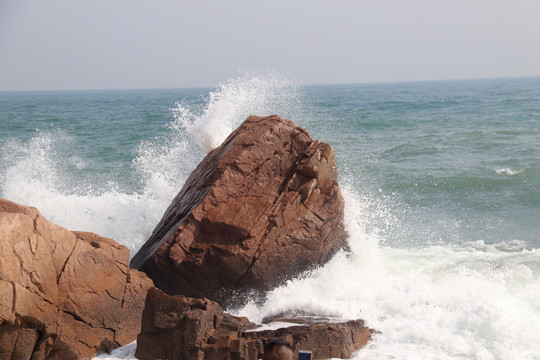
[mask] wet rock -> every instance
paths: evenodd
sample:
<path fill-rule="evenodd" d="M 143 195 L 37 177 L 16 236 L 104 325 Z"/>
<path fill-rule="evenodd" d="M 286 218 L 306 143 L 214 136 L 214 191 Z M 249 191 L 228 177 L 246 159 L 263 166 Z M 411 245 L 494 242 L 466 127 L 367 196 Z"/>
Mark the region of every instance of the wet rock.
<path fill-rule="evenodd" d="M 144 274 L 128 268 L 129 250 L 110 239 L 91 233 L 69 231 L 46 220 L 35 208 L 23 206 L 0 198 L 0 359 L 75 359 L 92 358 L 96 353 L 106 352 L 135 340 L 140 328 L 140 323 L 146 292 L 154 284 Z"/>
<path fill-rule="evenodd" d="M 233 343 L 241 332 L 257 326 L 244 318 L 238 318 L 223 312 L 217 303 L 207 299 L 188 298 L 181 295 L 169 296 L 155 288 L 149 290 L 143 314 L 141 332 L 137 339 L 137 348 L 135 356 L 139 359 L 227 359 L 230 352 L 234 353 L 236 349 L 231 349 Z"/>
<path fill-rule="evenodd" d="M 276 330 L 271 330 L 247 332 L 243 334 L 247 344 L 261 342 L 265 344 L 269 341 L 276 338 L 284 338 L 291 344 L 296 355 L 299 350 L 312 351 L 312 359 L 327 359 L 334 358 L 347 359 L 351 357 L 355 351 L 359 350 L 366 345 L 373 335 L 374 331 L 366 327 L 363 320 L 351 320 L 344 322 L 319 322 L 311 323 L 307 322 L 300 326 L 283 327 Z M 292 323 L 301 322 L 305 322 L 306 318 L 298 321 L 291 319 Z"/>
<path fill-rule="evenodd" d="M 234 292 L 247 290 L 266 291 L 277 286 L 287 279 L 326 261 L 345 244 L 346 235 L 342 225 L 344 203 L 338 185 L 333 149 L 330 145 L 313 140 L 307 131 L 294 123 L 276 116 L 264 117 L 251 116 L 217 148 L 210 152 L 189 177 L 181 191 L 174 199 L 150 237 L 132 260 L 131 265 L 147 273 L 158 287 L 169 294 L 181 294 L 192 297 L 204 297 L 223 303 Z"/>
<path fill-rule="evenodd" d="M 314 359 L 340 358 L 348 358 L 367 343 L 372 335 L 372 331 L 360 320 L 336 323 L 319 320 L 299 326 L 294 326 L 272 330 L 257 331 L 257 326 L 245 318 L 235 317 L 223 312 L 217 303 L 206 299 L 195 299 L 182 296 L 169 296 L 157 289 L 150 289 L 143 314 L 142 330 L 137 340 L 136 357 L 141 360 L 162 359 L 177 360 L 195 360 L 210 359 L 223 360 L 242 359 L 246 360 L 262 358 L 264 345 L 279 336 L 288 340 L 296 353 L 300 350 L 312 350 Z"/>

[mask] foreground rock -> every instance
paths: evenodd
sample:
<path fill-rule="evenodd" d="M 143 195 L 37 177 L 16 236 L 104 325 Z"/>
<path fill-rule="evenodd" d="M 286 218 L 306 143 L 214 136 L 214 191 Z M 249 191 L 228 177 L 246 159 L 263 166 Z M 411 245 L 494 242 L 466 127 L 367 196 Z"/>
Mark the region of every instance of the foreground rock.
<path fill-rule="evenodd" d="M 278 285 L 285 279 L 325 262 L 344 245 L 346 236 L 342 226 L 343 212 L 343 199 L 339 190 L 333 149 L 330 145 L 312 140 L 307 131 L 291 121 L 275 116 L 263 118 L 252 115 L 217 148 L 208 154 L 191 175 L 164 215 L 149 239 L 132 260 L 131 266 L 147 273 L 159 288 L 170 294 L 181 294 L 192 297 L 205 297 L 222 302 L 234 290 L 252 289 L 266 291 Z"/>
<path fill-rule="evenodd" d="M 314 359 L 343 358 L 350 358 L 354 352 L 364 346 L 371 337 L 373 331 L 365 327 L 363 321 L 359 320 L 342 323 L 329 323 L 325 322 L 263 331 L 247 331 L 257 326 L 244 318 L 235 317 L 222 312 L 218 303 L 205 299 L 195 299 L 182 296 L 169 296 L 157 289 L 150 289 L 143 314 L 142 330 L 137 340 L 136 357 L 141 360 L 165 359 L 174 360 L 208 359 L 223 360 L 233 359 L 254 360 L 262 357 L 264 344 L 277 337 L 283 337 L 291 343 L 296 354 L 298 350 L 312 350 Z"/>
<path fill-rule="evenodd" d="M 129 343 L 135 339 L 140 330 L 141 316 L 147 291 L 153 284 L 145 275 L 128 267 L 129 250 L 110 239 L 104 238 L 91 233 L 71 232 L 48 221 L 40 215 L 36 208 L 22 206 L 0 198 L 0 359 L 88 359 L 100 352 L 108 352 L 114 348 Z"/>

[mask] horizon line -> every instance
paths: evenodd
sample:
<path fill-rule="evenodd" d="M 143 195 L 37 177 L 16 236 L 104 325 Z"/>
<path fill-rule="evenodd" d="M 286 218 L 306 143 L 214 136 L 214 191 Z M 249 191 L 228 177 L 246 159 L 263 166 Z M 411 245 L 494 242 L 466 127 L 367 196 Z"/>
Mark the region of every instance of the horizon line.
<path fill-rule="evenodd" d="M 366 85 L 389 84 L 396 84 L 442 82 L 477 81 L 502 80 L 521 79 L 531 79 L 540 78 L 540 75 L 526 75 L 524 76 L 511 76 L 489 77 L 441 79 L 419 80 L 390 80 L 376 81 L 332 83 L 301 83 L 296 85 L 301 86 L 327 86 L 350 85 Z M 222 83 L 212 86 L 197 86 L 175 87 L 155 87 L 111 88 L 73 88 L 29 89 L 0 89 L 0 93 L 13 92 L 68 92 L 101 91 L 134 91 L 157 90 L 181 90 L 214 89 Z"/>

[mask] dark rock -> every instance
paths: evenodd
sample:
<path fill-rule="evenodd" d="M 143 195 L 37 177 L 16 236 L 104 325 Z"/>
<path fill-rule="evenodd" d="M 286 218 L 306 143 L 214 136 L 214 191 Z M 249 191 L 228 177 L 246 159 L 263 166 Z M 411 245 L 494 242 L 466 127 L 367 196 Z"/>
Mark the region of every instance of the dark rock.
<path fill-rule="evenodd" d="M 144 274 L 128 268 L 129 250 L 110 239 L 90 233 L 69 231 L 48 221 L 40 215 L 37 209 L 20 205 L 0 198 L 0 359 L 73 359 L 92 358 L 96 353 L 106 352 L 135 340 L 139 330 L 146 291 L 154 284 Z"/>
<path fill-rule="evenodd" d="M 204 297 L 222 302 L 234 291 L 253 290 L 266 291 L 277 286 L 286 279 L 325 262 L 345 244 L 346 235 L 342 225 L 344 206 L 338 183 L 333 149 L 330 145 L 312 140 L 308 132 L 291 121 L 276 116 L 264 117 L 251 116 L 218 147 L 209 153 L 191 175 L 168 209 L 148 240 L 131 261 L 131 266 L 147 273 L 154 281 L 157 287 L 170 294 L 181 294 L 192 297 Z"/>
<path fill-rule="evenodd" d="M 289 340 L 296 354 L 299 350 L 312 350 L 314 359 L 340 358 L 348 358 L 367 343 L 372 335 L 372 330 L 365 327 L 363 321 L 359 320 L 337 323 L 330 323 L 321 320 L 301 326 L 294 326 L 274 330 L 256 331 L 256 325 L 244 318 L 235 317 L 222 312 L 218 303 L 205 299 L 195 299 L 182 296 L 169 296 L 157 289 L 150 289 L 143 314 L 141 333 L 137 340 L 136 357 L 141 360 L 165 359 L 172 360 L 198 360 L 207 359 L 224 360 L 241 359 L 246 360 L 262 358 L 264 345 L 271 340 L 280 337 Z"/>

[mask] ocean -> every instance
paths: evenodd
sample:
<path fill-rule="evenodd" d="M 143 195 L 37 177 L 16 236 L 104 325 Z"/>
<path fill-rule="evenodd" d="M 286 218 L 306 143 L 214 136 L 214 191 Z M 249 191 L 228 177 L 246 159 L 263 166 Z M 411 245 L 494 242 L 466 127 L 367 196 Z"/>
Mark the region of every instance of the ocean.
<path fill-rule="evenodd" d="M 260 323 L 264 317 L 290 308 L 347 319 L 363 318 L 369 326 L 379 332 L 368 346 L 356 353 L 354 359 L 540 359 L 540 78 L 529 78 L 398 83 L 300 86 L 279 73 L 245 74 L 209 89 L 19 92 L 0 92 L 0 196 L 22 204 L 36 206 L 47 219 L 71 230 L 91 231 L 118 241 L 135 253 L 151 232 L 185 180 L 203 157 L 251 114 L 262 115 L 278 114 L 308 129 L 314 139 L 330 143 L 335 149 L 340 184 L 346 203 L 345 225 L 349 235 L 350 252 L 339 252 L 329 263 L 305 274 L 268 293 L 264 303 L 253 301 L 229 311 Z M 134 359 L 134 343 L 104 358 Z"/>

